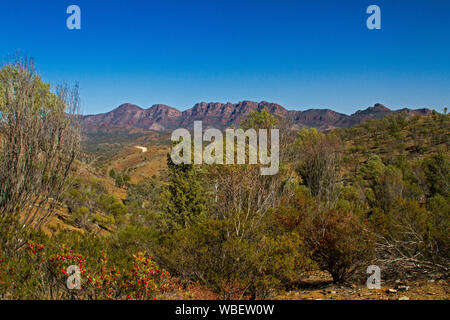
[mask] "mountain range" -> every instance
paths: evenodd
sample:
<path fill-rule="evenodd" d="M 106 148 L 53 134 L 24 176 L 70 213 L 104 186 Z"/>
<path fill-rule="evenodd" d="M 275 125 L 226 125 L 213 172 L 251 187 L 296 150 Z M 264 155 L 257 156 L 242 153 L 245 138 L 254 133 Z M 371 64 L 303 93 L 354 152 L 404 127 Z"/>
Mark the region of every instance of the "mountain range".
<path fill-rule="evenodd" d="M 271 113 L 285 119 L 289 126 L 293 129 L 298 129 L 305 126 L 312 127 L 322 130 L 329 130 L 335 128 L 347 128 L 370 119 L 378 119 L 394 113 L 404 113 L 408 116 L 421 115 L 429 115 L 433 112 L 427 108 L 417 109 L 408 109 L 392 110 L 379 103 L 367 108 L 348 115 L 328 109 L 310 109 L 303 111 L 288 110 L 279 104 L 267 102 L 242 101 L 238 103 L 209 103 L 203 102 L 195 104 L 192 108 L 182 111 L 163 104 L 156 104 L 146 109 L 130 103 L 126 103 L 109 112 L 95 115 L 86 115 L 82 117 L 82 126 L 86 133 L 92 133 L 125 132 L 129 133 L 142 132 L 164 132 L 178 128 L 192 128 L 194 121 L 199 120 L 203 121 L 203 127 L 225 128 L 231 126 L 238 126 L 241 120 L 254 111 L 260 111 L 266 108 Z"/>

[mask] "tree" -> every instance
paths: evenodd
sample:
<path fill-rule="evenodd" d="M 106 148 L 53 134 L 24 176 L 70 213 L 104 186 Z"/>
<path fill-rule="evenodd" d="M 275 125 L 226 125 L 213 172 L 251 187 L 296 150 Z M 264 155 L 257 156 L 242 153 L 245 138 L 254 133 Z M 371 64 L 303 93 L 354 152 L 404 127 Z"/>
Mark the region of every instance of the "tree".
<path fill-rule="evenodd" d="M 373 207 L 378 207 L 384 210 L 388 210 L 396 198 L 402 197 L 404 186 L 402 170 L 393 165 L 385 166 L 381 159 L 376 155 L 372 155 L 359 169 L 359 175 L 364 181 L 366 189 L 365 192 L 368 203 Z"/>
<path fill-rule="evenodd" d="M 19 221 L 21 226 L 37 229 L 46 222 L 53 213 L 56 206 L 68 186 L 66 181 L 73 163 L 79 152 L 80 140 L 80 130 L 78 113 L 79 107 L 78 87 L 58 86 L 55 92 L 51 92 L 49 84 L 44 83 L 36 73 L 32 60 L 17 58 L 0 69 L 0 135 L 1 139 L 0 150 L 0 222 L 4 222 L 5 217 L 12 215 Z"/>
<path fill-rule="evenodd" d="M 261 175 L 260 170 L 261 164 L 235 164 L 237 165 L 215 166 L 208 166 L 209 181 L 214 182 L 215 205 L 215 217 L 225 220 L 230 219 L 234 222 L 234 227 L 229 230 L 228 234 L 234 233 L 238 237 L 243 238 L 254 229 L 258 228 L 265 215 L 276 206 L 279 201 L 282 190 L 283 167 L 276 175 Z M 274 129 L 278 124 L 277 118 L 265 109 L 263 111 L 250 113 L 248 117 L 242 122 L 242 129 L 247 129 L 252 128 L 256 130 L 265 129 Z M 268 149 L 271 149 L 268 143 Z"/>
<path fill-rule="evenodd" d="M 448 197 L 450 192 L 450 163 L 449 156 L 443 150 L 439 150 L 437 154 L 430 158 L 424 161 L 423 166 L 425 173 L 429 190 L 430 190 L 431 196 L 438 194 Z"/>
<path fill-rule="evenodd" d="M 125 183 L 122 175 L 120 174 L 119 173 L 116 177 L 115 181 L 115 185 L 120 188 L 122 188 L 123 187 Z"/>
<path fill-rule="evenodd" d="M 261 129 L 271 129 L 279 126 L 279 120 L 265 108 L 260 112 L 253 112 L 248 115 L 241 123 L 241 127 L 245 129 L 252 128 L 256 130 Z"/>
<path fill-rule="evenodd" d="M 178 227 L 185 228 L 190 225 L 194 225 L 199 221 L 205 218 L 207 213 L 206 202 L 204 191 L 198 179 L 198 169 L 191 164 L 175 164 L 172 160 L 169 153 L 167 156 L 167 162 L 169 173 L 169 183 L 166 194 L 167 210 L 169 221 L 171 227 L 180 228 Z"/>
<path fill-rule="evenodd" d="M 403 192 L 403 178 L 402 171 L 394 166 L 390 165 L 385 168 L 383 173 L 376 179 L 376 184 L 374 187 L 374 191 L 378 206 L 386 210 L 391 206 L 395 199 L 401 197 Z"/>
<path fill-rule="evenodd" d="M 109 175 L 112 179 L 116 179 L 116 173 L 114 169 L 112 169 L 109 171 Z"/>
<path fill-rule="evenodd" d="M 123 179 L 125 183 L 129 183 L 131 180 L 131 178 L 129 174 L 125 173 L 123 175 Z"/>
<path fill-rule="evenodd" d="M 315 128 L 307 129 L 305 128 L 298 132 L 297 148 L 298 152 L 298 158 L 299 162 L 297 166 L 297 171 L 310 189 L 312 195 L 317 197 L 318 203 L 323 203 L 328 207 L 332 208 L 336 205 L 339 195 L 339 187 L 341 160 L 339 152 L 341 148 L 341 141 L 337 136 L 330 134 L 325 134 L 316 130 Z"/>

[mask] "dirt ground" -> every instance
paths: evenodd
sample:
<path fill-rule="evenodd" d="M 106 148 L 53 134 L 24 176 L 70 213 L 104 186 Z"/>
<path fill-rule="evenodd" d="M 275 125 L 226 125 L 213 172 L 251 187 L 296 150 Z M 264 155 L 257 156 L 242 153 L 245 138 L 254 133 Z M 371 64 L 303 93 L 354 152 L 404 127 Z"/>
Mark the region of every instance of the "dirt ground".
<path fill-rule="evenodd" d="M 398 279 L 394 281 L 386 282 L 382 282 L 381 289 L 368 289 L 365 284 L 355 284 L 339 285 L 333 284 L 330 274 L 322 272 L 312 273 L 299 284 L 299 288 L 277 296 L 275 299 L 280 300 L 450 300 L 449 279 L 432 279 L 409 280 Z"/>

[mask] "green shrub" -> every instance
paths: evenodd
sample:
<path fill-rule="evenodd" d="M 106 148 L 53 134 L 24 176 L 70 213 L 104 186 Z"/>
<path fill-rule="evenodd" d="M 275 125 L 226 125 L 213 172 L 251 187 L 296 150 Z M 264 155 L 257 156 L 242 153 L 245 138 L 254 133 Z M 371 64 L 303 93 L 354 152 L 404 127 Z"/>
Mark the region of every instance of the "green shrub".
<path fill-rule="evenodd" d="M 307 267 L 311 262 L 304 251 L 301 237 L 297 233 L 269 236 L 266 230 L 259 229 L 257 234 L 243 238 L 233 233 L 233 225 L 231 220 L 208 220 L 195 226 L 179 230 L 165 240 L 158 253 L 159 261 L 166 266 L 174 274 L 187 281 L 197 281 L 202 285 L 213 290 L 221 299 L 267 298 L 276 288 L 280 288 L 299 279 Z"/>
<path fill-rule="evenodd" d="M 112 169 L 109 171 L 109 175 L 112 179 L 116 179 L 116 173 L 114 169 Z"/>

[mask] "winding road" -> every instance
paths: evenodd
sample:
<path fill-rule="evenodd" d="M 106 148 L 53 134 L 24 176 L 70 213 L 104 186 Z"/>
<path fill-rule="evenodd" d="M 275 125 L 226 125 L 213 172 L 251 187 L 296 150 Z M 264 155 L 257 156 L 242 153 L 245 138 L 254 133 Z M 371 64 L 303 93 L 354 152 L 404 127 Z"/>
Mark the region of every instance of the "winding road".
<path fill-rule="evenodd" d="M 147 152 L 147 147 L 137 146 L 136 147 L 136 148 L 141 149 L 143 153 Z"/>

